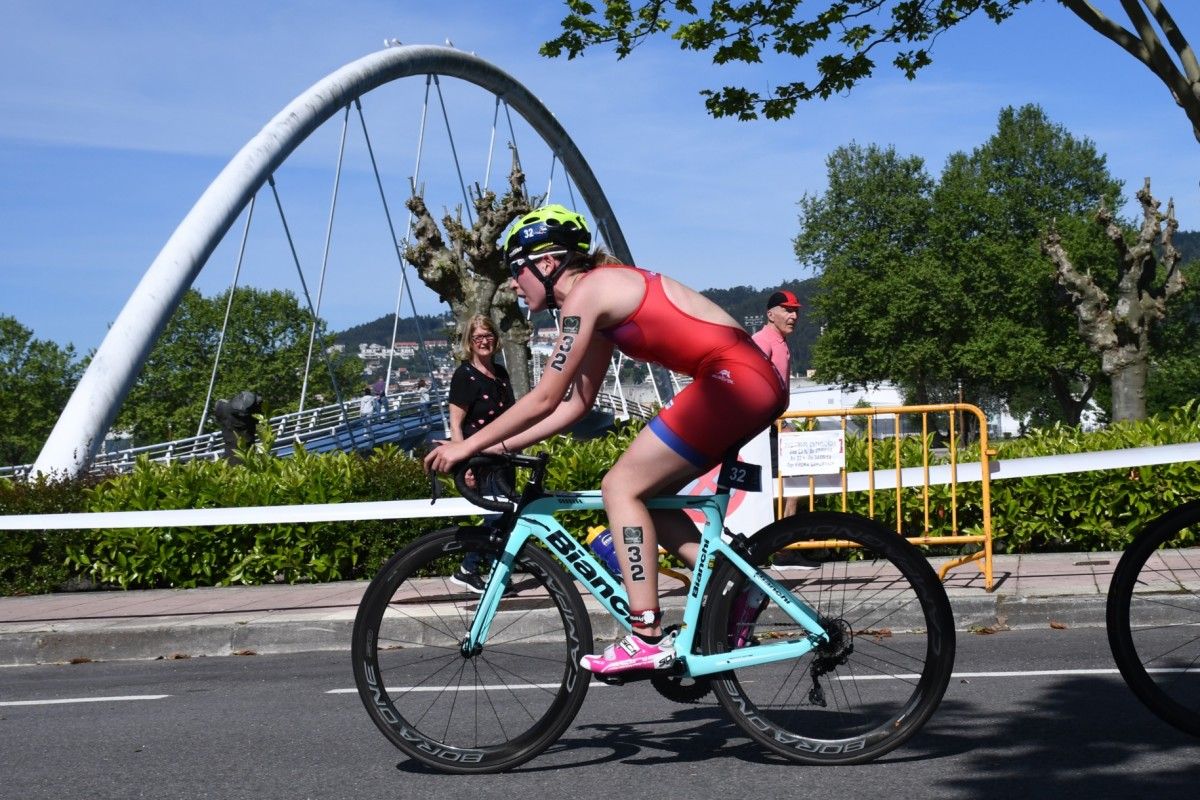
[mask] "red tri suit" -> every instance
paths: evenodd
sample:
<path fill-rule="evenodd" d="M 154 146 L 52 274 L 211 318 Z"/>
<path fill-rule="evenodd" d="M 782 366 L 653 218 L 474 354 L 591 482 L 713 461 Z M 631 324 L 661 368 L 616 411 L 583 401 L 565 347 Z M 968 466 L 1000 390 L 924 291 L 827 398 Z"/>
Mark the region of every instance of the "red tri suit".
<path fill-rule="evenodd" d="M 743 329 L 700 319 L 681 311 L 666 296 L 659 273 L 623 265 L 602 265 L 595 269 L 624 269 L 636 271 L 645 281 L 645 293 L 639 307 L 622 323 L 600 331 L 624 354 L 635 359 L 657 363 L 673 371 L 689 375 L 694 379 L 648 424 L 653 432 L 676 453 L 702 470 L 718 463 L 729 449 L 744 442 L 769 425 L 787 407 L 787 389 L 774 366 Z"/>

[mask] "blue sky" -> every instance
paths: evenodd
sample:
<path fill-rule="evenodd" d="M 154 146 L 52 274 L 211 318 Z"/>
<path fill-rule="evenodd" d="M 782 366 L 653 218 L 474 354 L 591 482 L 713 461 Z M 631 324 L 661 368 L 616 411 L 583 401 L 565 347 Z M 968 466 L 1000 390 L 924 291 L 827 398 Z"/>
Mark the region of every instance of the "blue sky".
<path fill-rule="evenodd" d="M 950 152 L 973 149 L 991 134 L 1002 106 L 1039 103 L 1052 120 L 1094 141 L 1130 196 L 1149 175 L 1159 198 L 1174 197 L 1182 229 L 1200 229 L 1200 148 L 1183 114 L 1148 70 L 1052 2 L 1036 3 L 1000 27 L 979 19 L 942 37 L 930 68 L 912 83 L 886 68 L 847 95 L 803 105 L 790 121 L 744 123 L 707 117 L 698 90 L 737 81 L 764 86 L 807 74 L 792 59 L 721 70 L 665 40 L 647 43 L 624 62 L 599 49 L 571 62 L 538 57 L 538 45 L 555 34 L 563 8 L 558 2 L 351 0 L 336 3 L 209 0 L 198 2 L 0 0 L 0 270 L 0 313 L 14 316 L 37 335 L 87 351 L 96 347 L 156 254 L 210 181 L 263 125 L 306 87 L 395 37 L 407 44 L 439 44 L 448 39 L 505 70 L 538 95 L 563 124 L 598 176 L 638 262 L 700 287 L 765 286 L 807 274 L 796 264 L 790 243 L 797 231 L 797 200 L 825 188 L 825 156 L 848 141 L 893 145 L 902 153 L 921 156 L 936 177 Z M 352 128 L 321 311 L 336 330 L 393 312 L 399 273 L 369 170 Z M 278 176 L 308 285 L 317 286 L 336 156 L 338 126 L 329 124 L 298 151 Z M 423 80 L 407 79 L 363 98 L 373 142 L 379 151 L 393 215 L 402 227 L 408 178 L 413 173 Z M 468 86 L 444 86 L 467 179 L 482 181 L 491 124 L 491 98 Z M 299 280 L 278 235 L 279 219 L 260 202 L 243 271 L 243 283 L 299 289 Z M 450 208 L 457 202 L 438 111 L 430 117 L 422 173 L 432 208 Z M 234 269 L 240 221 L 204 270 L 196 286 L 209 295 L 229 285 Z M 549 185 L 549 157 L 519 124 L 516 135 L 533 190 Z M 1178 0 L 1170 5 L 1184 31 L 1200 43 L 1200 5 Z M 414 300 L 422 314 L 445 308 L 421 286 Z M 508 160 L 503 131 L 495 149 L 494 186 Z M 553 199 L 568 202 L 562 180 L 553 184 Z M 1095 3 L 1111 13 L 1116 0 Z"/>

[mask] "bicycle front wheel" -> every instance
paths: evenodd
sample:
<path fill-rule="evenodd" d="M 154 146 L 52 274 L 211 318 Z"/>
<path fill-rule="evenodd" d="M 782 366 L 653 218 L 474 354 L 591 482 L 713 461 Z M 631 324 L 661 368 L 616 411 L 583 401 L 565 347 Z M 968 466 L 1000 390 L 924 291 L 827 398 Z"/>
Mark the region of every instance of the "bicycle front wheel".
<path fill-rule="evenodd" d="M 485 570 L 500 554 L 500 539 L 487 529 L 453 528 L 428 534 L 394 556 L 369 585 L 356 617 L 352 645 L 353 668 L 359 694 L 373 721 L 394 745 L 411 757 L 442 771 L 454 773 L 494 772 L 512 768 L 537 755 L 557 739 L 574 718 L 585 697 L 590 677 L 579 665 L 579 657 L 591 648 L 591 632 L 585 607 L 568 574 L 541 549 L 527 546 L 518 556 L 511 585 L 492 622 L 488 639 L 479 652 L 464 652 L 463 643 L 473 619 L 479 596 L 449 579 L 468 553 L 478 553 Z"/>
<path fill-rule="evenodd" d="M 1122 676 L 1135 695 L 1158 716 L 1184 732 L 1200 737 L 1200 501 L 1192 501 L 1153 520 L 1125 551 L 1110 583 L 1107 604 L 1107 630 L 1112 653 Z"/>
<path fill-rule="evenodd" d="M 926 559 L 908 541 L 867 518 L 842 513 L 810 513 L 783 519 L 761 530 L 749 542 L 749 560 L 816 613 L 827 637 L 804 657 L 714 675 L 713 689 L 725 710 L 749 736 L 772 751 L 794 761 L 812 764 L 854 764 L 872 761 L 902 744 L 918 731 L 936 709 L 948 685 L 954 663 L 955 637 L 952 613 L 944 589 Z M 812 636 L 773 601 L 748 586 L 745 575 L 727 561 L 715 571 L 707 592 L 702 638 L 708 654 Z"/>

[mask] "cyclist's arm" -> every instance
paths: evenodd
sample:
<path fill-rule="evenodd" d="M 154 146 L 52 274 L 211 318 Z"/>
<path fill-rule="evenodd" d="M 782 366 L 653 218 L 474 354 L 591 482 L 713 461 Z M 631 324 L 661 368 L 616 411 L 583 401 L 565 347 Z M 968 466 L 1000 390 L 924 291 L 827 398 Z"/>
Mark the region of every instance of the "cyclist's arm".
<path fill-rule="evenodd" d="M 573 422 L 585 413 L 598 390 L 598 381 L 595 374 L 599 364 L 606 366 L 612 350 L 611 342 L 596 332 L 598 309 L 604 304 L 600 293 L 586 289 L 581 285 L 565 302 L 562 309 L 562 330 L 538 384 L 516 402 L 514 406 L 462 443 L 471 445 L 466 454 L 480 452 L 503 442 L 502 448 L 517 449 L 508 440 L 537 426 L 546 436 L 571 423 L 563 422 L 571 412 L 564 412 L 554 424 L 563 423 L 552 431 L 550 424 L 542 425 L 562 404 L 569 388 L 573 388 L 582 370 L 585 376 L 578 402 L 588 402 L 583 406 L 572 405 L 578 416 L 570 417 Z M 528 443 L 537 440 L 521 435 L 521 441 Z"/>
<path fill-rule="evenodd" d="M 611 343 L 596 337 L 585 356 L 579 372 L 558 407 L 546 418 L 504 440 L 504 446 L 513 452 L 545 439 L 569 427 L 586 415 L 594 402 L 609 367 L 613 348 Z"/>

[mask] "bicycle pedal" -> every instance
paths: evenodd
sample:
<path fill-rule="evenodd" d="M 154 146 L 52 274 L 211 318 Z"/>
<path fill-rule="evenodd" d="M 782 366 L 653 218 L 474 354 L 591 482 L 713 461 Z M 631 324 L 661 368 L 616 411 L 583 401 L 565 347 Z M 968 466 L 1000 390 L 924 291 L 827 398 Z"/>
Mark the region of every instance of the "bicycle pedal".
<path fill-rule="evenodd" d="M 608 675 L 604 675 L 596 673 L 591 674 L 594 679 L 611 686 L 621 686 L 630 683 L 640 682 L 649 680 L 658 675 L 666 674 L 666 670 L 644 669 L 646 670 L 629 670 L 622 672 Z"/>

